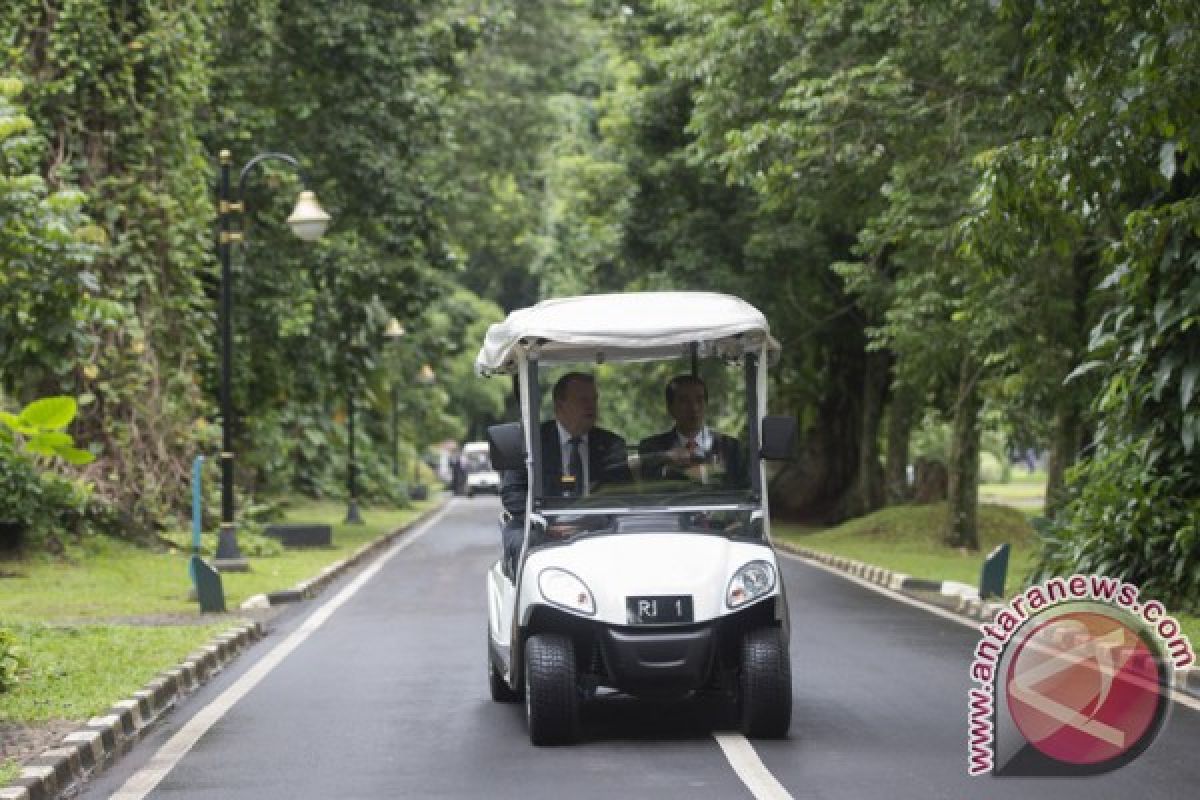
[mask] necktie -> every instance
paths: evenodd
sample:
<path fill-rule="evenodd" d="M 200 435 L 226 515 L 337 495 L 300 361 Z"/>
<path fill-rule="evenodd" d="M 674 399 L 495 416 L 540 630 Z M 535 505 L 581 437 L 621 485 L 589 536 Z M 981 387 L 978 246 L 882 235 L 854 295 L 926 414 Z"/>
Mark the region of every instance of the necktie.
<path fill-rule="evenodd" d="M 698 445 L 695 439 L 689 438 L 686 443 L 686 448 L 690 458 L 696 458 Z"/>
<path fill-rule="evenodd" d="M 568 442 L 570 446 L 569 465 L 570 474 L 574 476 L 575 480 L 575 490 L 576 494 L 581 496 L 585 493 L 583 482 L 584 480 L 582 459 L 580 447 L 582 441 L 581 437 L 576 436 L 570 438 Z"/>

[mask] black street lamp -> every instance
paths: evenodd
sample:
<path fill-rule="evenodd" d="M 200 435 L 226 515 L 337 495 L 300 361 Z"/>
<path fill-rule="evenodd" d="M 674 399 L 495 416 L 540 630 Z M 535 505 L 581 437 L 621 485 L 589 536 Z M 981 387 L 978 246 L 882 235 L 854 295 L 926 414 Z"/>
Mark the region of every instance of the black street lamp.
<path fill-rule="evenodd" d="M 414 450 L 413 484 L 410 488 L 410 497 L 415 500 L 424 500 L 427 496 L 427 489 L 420 481 L 419 473 L 420 459 L 420 449 L 415 435 L 413 443 Z M 424 387 L 432 386 L 436 381 L 436 376 L 432 367 L 427 363 L 422 365 L 417 376 L 417 385 Z"/>
<path fill-rule="evenodd" d="M 278 160 L 289 164 L 300 176 L 304 189 L 299 196 L 294 210 L 287 221 L 296 236 L 307 241 L 317 240 L 326 230 L 331 218 L 319 205 L 313 192 L 308 190 L 306 176 L 295 158 L 287 154 L 270 152 L 260 154 L 246 162 L 239 174 L 236 196 L 231 193 L 232 155 L 228 149 L 219 152 L 220 167 L 218 252 L 221 264 L 220 325 L 221 350 L 220 399 L 222 426 L 221 479 L 221 520 L 214 565 L 224 571 L 244 571 L 248 566 L 238 547 L 234 522 L 234 459 L 232 439 L 233 419 L 231 392 L 232 368 L 232 244 L 244 240 L 244 232 L 240 225 L 234 226 L 234 217 L 245 213 L 244 194 L 246 177 L 254 167 L 267 160 Z"/>
<path fill-rule="evenodd" d="M 348 505 L 344 524 L 360 525 L 364 523 L 359 510 L 357 500 L 357 469 L 355 451 L 355 426 L 354 422 L 355 412 L 355 395 L 353 383 L 353 377 L 347 384 L 347 425 L 348 447 L 347 476 Z"/>

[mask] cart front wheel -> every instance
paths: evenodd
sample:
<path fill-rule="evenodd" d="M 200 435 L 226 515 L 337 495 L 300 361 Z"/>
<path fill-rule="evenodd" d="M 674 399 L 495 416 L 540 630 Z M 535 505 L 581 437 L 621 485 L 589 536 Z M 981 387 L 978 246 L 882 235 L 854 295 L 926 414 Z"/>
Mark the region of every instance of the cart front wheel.
<path fill-rule="evenodd" d="M 781 631 L 777 628 L 762 628 L 747 633 L 742 644 L 739 691 L 741 726 L 745 736 L 757 738 L 784 738 L 790 726 L 792 701 L 789 653 Z"/>
<path fill-rule="evenodd" d="M 528 639 L 525 649 L 525 692 L 527 719 L 532 743 L 538 746 L 568 744 L 574 742 L 578 736 L 578 700 L 575 656 L 573 642 L 569 637 L 558 634 L 537 634 Z"/>

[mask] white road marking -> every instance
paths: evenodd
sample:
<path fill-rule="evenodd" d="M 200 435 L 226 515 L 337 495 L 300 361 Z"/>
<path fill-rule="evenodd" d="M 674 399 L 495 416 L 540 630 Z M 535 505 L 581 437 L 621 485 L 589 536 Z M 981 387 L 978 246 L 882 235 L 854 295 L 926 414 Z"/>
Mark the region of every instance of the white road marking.
<path fill-rule="evenodd" d="M 767 769 L 748 740 L 740 734 L 725 732 L 714 732 L 713 735 L 738 777 L 757 800 L 793 800 L 792 796 Z"/>
<path fill-rule="evenodd" d="M 823 570 L 902 603 L 921 609 L 979 632 L 981 623 L 968 619 L 930 603 L 913 598 L 888 588 L 880 586 L 857 576 L 852 575 L 812 559 L 777 549 L 777 554 Z M 1175 689 L 1170 694 L 1175 703 L 1200 713 L 1200 700 L 1194 698 L 1182 691 Z"/>
<path fill-rule="evenodd" d="M 126 781 L 111 797 L 117 800 L 142 800 L 153 790 L 216 722 L 313 633 L 339 608 L 361 589 L 390 559 L 416 541 L 437 523 L 458 501 L 453 498 L 445 507 L 394 545 L 383 555 L 367 567 L 336 595 L 308 617 L 301 626 L 267 654 L 218 697 L 202 709 L 151 757 L 145 766 Z"/>

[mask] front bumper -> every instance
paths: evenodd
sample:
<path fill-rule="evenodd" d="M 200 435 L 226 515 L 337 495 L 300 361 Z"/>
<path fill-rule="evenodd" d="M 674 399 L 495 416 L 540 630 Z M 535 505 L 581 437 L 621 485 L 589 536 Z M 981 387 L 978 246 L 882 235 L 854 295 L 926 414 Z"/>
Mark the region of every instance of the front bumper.
<path fill-rule="evenodd" d="M 609 676 L 618 688 L 673 688 L 687 690 L 699 688 L 709 681 L 714 654 L 715 626 L 711 623 L 689 629 L 679 630 L 654 630 L 605 628 L 600 631 L 599 644 Z"/>
<path fill-rule="evenodd" d="M 683 694 L 722 685 L 740 661 L 741 644 L 747 631 L 764 627 L 780 626 L 782 618 L 777 615 L 778 597 L 771 596 L 734 613 L 711 620 L 683 625 L 644 626 L 614 625 L 589 619 L 546 605 L 535 606 L 522 632 L 522 639 L 540 632 L 562 633 L 573 639 L 579 677 L 588 685 L 609 687 L 633 694 L 662 696 Z"/>

